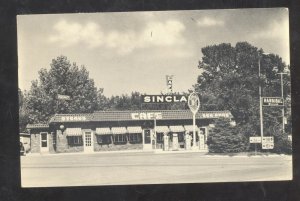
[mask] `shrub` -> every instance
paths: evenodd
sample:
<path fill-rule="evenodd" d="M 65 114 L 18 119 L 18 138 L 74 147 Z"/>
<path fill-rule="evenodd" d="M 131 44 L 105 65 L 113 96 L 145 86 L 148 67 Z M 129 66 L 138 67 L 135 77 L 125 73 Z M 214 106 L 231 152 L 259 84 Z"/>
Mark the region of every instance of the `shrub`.
<path fill-rule="evenodd" d="M 208 136 L 207 142 L 210 154 L 211 153 L 234 153 L 246 151 L 248 147 L 247 138 L 246 140 L 245 136 L 239 133 L 237 128 L 235 127 L 230 126 L 230 124 L 228 120 L 224 119 L 220 119 L 215 121 L 215 126 L 210 132 Z"/>

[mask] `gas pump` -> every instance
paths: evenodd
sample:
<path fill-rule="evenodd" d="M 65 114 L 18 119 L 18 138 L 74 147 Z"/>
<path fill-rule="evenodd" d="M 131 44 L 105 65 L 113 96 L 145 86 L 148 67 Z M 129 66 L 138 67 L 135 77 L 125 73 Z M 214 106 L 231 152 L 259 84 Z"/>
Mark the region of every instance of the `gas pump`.
<path fill-rule="evenodd" d="M 169 137 L 166 132 L 165 134 L 164 132 L 163 140 L 164 144 L 163 149 L 164 151 L 168 151 L 169 149 Z"/>
<path fill-rule="evenodd" d="M 205 133 L 205 128 L 200 128 L 199 137 L 199 149 L 201 150 L 205 149 L 205 138 L 204 133 L 205 135 L 204 131 Z"/>
<path fill-rule="evenodd" d="M 176 133 L 171 134 L 173 135 L 172 138 L 173 136 L 172 141 L 173 139 L 172 146 L 172 150 L 175 151 L 173 150 L 178 150 L 179 146 L 178 141 L 178 134 Z"/>
<path fill-rule="evenodd" d="M 191 136 L 190 136 L 188 131 L 186 132 L 185 133 L 185 148 L 186 150 L 190 150 L 191 148 Z"/>

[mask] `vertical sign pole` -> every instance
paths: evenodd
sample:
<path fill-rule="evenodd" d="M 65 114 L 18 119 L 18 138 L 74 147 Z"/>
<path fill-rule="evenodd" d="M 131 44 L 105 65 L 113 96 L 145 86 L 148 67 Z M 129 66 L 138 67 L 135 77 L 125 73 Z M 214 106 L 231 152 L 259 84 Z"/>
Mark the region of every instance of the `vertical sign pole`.
<path fill-rule="evenodd" d="M 283 133 L 285 133 L 285 122 L 284 119 L 285 121 L 284 114 L 284 105 L 283 103 L 282 110 L 282 125 Z M 281 75 L 281 90 L 282 102 L 283 100 L 283 73 L 279 74 Z"/>
<path fill-rule="evenodd" d="M 200 101 L 198 96 L 197 93 L 194 92 L 190 94 L 188 98 L 188 105 L 193 115 L 193 145 L 192 149 L 196 150 L 197 146 L 196 148 L 196 114 L 198 111 L 200 107 Z"/>
<path fill-rule="evenodd" d="M 196 149 L 196 122 L 195 121 L 196 117 L 196 113 L 194 111 L 193 113 L 193 148 Z"/>
<path fill-rule="evenodd" d="M 155 146 L 155 150 L 157 145 L 157 141 L 156 128 L 156 117 L 154 117 L 154 134 Z"/>
<path fill-rule="evenodd" d="M 261 137 L 263 140 L 263 134 L 264 136 L 263 131 L 263 114 L 262 101 L 261 94 L 262 96 L 261 84 L 260 79 L 259 81 L 259 98 L 260 114 L 260 125 L 261 133 Z M 259 79 L 261 78 L 261 75 L 260 70 L 261 66 L 260 62 L 261 64 L 260 57 L 258 62 L 259 72 Z"/>

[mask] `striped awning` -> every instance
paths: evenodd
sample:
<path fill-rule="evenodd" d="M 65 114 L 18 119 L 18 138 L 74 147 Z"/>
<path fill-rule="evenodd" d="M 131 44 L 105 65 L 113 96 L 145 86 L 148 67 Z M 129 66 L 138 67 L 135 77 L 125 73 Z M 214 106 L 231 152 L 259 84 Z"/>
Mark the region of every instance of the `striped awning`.
<path fill-rule="evenodd" d="M 124 127 L 113 127 L 111 128 L 112 134 L 126 134 L 127 132 L 126 128 Z"/>
<path fill-rule="evenodd" d="M 111 131 L 109 127 L 106 127 L 102 128 L 96 128 L 96 134 L 98 135 L 102 135 L 111 134 Z"/>
<path fill-rule="evenodd" d="M 129 133 L 142 133 L 142 128 L 137 126 L 135 127 L 127 127 L 128 134 Z"/>
<path fill-rule="evenodd" d="M 170 131 L 168 127 L 169 126 L 156 126 L 155 130 L 156 128 L 156 132 L 165 133 L 165 132 L 169 132 Z"/>
<path fill-rule="evenodd" d="M 81 136 L 82 134 L 81 128 L 66 128 L 66 136 Z"/>
<path fill-rule="evenodd" d="M 184 125 L 185 130 L 188 131 L 193 131 L 193 125 Z M 196 124 L 196 131 L 200 130 L 199 129 Z"/>
<path fill-rule="evenodd" d="M 173 132 L 184 132 L 185 131 L 184 127 L 180 125 L 175 125 L 177 126 L 170 126 L 170 131 Z"/>

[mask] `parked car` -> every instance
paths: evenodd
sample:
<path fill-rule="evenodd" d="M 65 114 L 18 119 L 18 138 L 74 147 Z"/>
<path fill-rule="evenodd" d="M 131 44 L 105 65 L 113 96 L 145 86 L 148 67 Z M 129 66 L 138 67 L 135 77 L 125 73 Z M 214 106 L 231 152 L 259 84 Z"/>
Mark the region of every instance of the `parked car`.
<path fill-rule="evenodd" d="M 20 142 L 20 154 L 26 156 L 26 151 L 24 146 L 22 142 Z"/>

